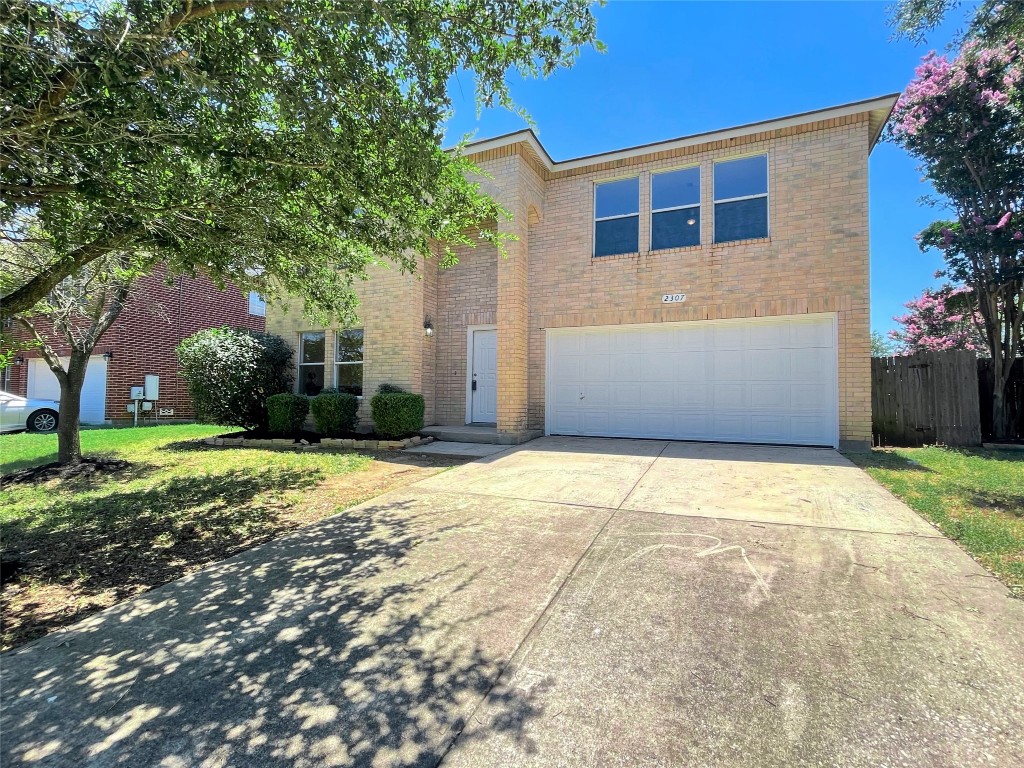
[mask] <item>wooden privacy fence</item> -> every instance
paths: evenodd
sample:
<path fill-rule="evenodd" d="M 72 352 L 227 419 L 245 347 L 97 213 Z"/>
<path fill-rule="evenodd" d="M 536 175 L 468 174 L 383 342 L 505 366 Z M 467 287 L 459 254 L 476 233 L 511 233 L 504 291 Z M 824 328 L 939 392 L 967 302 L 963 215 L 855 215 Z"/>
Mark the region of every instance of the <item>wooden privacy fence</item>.
<path fill-rule="evenodd" d="M 1007 438 L 1019 441 L 1024 439 L 1024 358 L 1017 358 L 1012 367 L 1006 391 L 1006 397 L 1009 410 L 1010 430 Z M 982 358 L 977 361 L 979 394 L 981 409 L 981 431 L 984 439 L 993 439 L 992 407 L 992 392 L 994 376 L 991 359 Z"/>
<path fill-rule="evenodd" d="M 923 352 L 905 356 L 872 358 L 872 406 L 873 440 L 875 445 L 917 446 L 936 443 L 955 446 L 978 445 L 982 440 L 979 404 L 978 366 L 974 352 L 964 351 Z"/>

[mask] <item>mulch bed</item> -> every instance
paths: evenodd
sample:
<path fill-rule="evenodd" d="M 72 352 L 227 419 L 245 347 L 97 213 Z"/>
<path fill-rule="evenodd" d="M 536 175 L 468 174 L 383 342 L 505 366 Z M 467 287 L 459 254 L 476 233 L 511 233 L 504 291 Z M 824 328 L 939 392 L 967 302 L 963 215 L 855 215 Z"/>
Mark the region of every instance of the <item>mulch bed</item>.
<path fill-rule="evenodd" d="M 123 459 L 96 457 L 85 457 L 78 464 L 64 465 L 55 462 L 28 468 L 0 476 L 0 487 L 21 484 L 36 484 L 48 482 L 55 479 L 65 480 L 82 479 L 124 471 L 132 467 L 131 463 Z"/>

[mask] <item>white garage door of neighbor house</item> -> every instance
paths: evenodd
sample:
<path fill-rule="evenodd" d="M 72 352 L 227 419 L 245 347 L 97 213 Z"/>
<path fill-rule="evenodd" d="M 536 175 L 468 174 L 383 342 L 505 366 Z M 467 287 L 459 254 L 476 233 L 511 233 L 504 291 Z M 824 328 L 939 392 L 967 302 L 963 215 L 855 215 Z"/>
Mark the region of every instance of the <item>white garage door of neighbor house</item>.
<path fill-rule="evenodd" d="M 837 446 L 838 433 L 836 329 L 834 315 L 808 315 L 791 317 L 559 329 L 547 330 L 546 426 L 549 434 Z"/>
<path fill-rule="evenodd" d="M 107 363 L 102 355 L 90 356 L 82 392 L 80 420 L 84 424 L 102 424 L 105 420 L 105 408 L 107 377 Z M 37 358 L 30 360 L 27 394 L 29 398 L 60 400 L 60 388 L 56 377 L 43 360 Z M 67 368 L 68 358 L 61 358 L 62 365 Z"/>

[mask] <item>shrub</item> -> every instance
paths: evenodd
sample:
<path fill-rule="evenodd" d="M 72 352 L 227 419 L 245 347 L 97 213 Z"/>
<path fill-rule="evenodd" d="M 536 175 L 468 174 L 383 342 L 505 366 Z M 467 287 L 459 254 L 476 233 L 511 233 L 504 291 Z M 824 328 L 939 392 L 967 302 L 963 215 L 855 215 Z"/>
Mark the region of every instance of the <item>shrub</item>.
<path fill-rule="evenodd" d="M 403 392 L 379 392 L 371 398 L 371 412 L 376 431 L 384 437 L 393 438 L 403 437 L 420 430 L 424 424 L 425 403 L 422 395 Z"/>
<path fill-rule="evenodd" d="M 327 437 L 335 437 L 347 432 L 353 432 L 357 426 L 359 399 L 353 394 L 325 390 L 311 399 L 310 406 L 318 432 Z"/>
<path fill-rule="evenodd" d="M 267 400 L 268 421 L 270 431 L 275 434 L 291 435 L 301 431 L 303 424 L 310 409 L 310 400 L 306 396 L 289 393 L 281 393 L 270 396 Z"/>
<path fill-rule="evenodd" d="M 268 428 L 267 397 L 288 390 L 292 377 L 292 351 L 284 340 L 274 335 L 241 329 L 222 327 L 202 330 L 183 340 L 176 349 L 181 373 L 185 381 L 199 422 L 254 429 Z"/>
<path fill-rule="evenodd" d="M 381 394 L 400 393 L 406 393 L 407 390 L 389 383 L 381 383 L 377 389 L 377 393 Z"/>

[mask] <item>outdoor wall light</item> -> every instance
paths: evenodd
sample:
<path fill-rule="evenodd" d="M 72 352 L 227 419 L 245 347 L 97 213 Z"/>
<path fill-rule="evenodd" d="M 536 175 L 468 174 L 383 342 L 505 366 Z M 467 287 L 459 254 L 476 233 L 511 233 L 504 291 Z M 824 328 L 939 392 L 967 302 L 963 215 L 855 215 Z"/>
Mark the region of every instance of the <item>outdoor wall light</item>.
<path fill-rule="evenodd" d="M 14 364 L 18 366 L 22 366 L 24 364 L 25 360 L 25 359 L 22 355 L 18 355 L 14 360 Z"/>
<path fill-rule="evenodd" d="M 696 223 L 696 219 L 692 216 L 691 216 L 687 219 L 686 223 L 690 226 L 692 226 Z"/>
<path fill-rule="evenodd" d="M 109 363 L 114 357 L 114 352 L 112 351 L 108 351 L 103 353 L 103 357 L 105 361 Z"/>
<path fill-rule="evenodd" d="M 433 324 L 431 316 L 427 315 L 424 320 L 423 324 L 424 332 L 426 337 L 432 337 L 433 333 Z"/>

